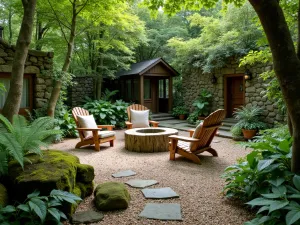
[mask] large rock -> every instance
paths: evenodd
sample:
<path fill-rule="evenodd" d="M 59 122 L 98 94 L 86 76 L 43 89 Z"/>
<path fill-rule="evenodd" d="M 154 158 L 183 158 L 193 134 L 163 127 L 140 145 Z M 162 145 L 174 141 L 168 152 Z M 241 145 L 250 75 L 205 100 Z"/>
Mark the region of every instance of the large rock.
<path fill-rule="evenodd" d="M 96 188 L 94 194 L 95 197 L 94 202 L 97 209 L 103 211 L 108 211 L 112 210 L 125 209 L 128 207 L 130 199 L 130 195 L 126 187 L 123 183 L 115 182 L 105 182 L 107 183 L 99 184 Z"/>
<path fill-rule="evenodd" d="M 0 205 L 1 207 L 5 207 L 8 203 L 8 195 L 7 190 L 3 184 L 0 184 Z"/>
<path fill-rule="evenodd" d="M 9 194 L 13 200 L 23 202 L 27 195 L 37 189 L 40 191 L 41 195 L 48 195 L 53 189 L 57 189 L 71 192 L 79 196 L 84 197 L 92 194 L 93 186 L 94 171 L 93 167 L 86 165 L 82 166 L 79 161 L 78 157 L 65 152 L 54 150 L 43 151 L 43 157 L 39 157 L 38 155 L 31 154 L 26 157 L 32 162 L 30 163 L 26 163 L 23 171 L 18 163 L 14 161 L 9 163 L 9 176 L 8 185 Z M 89 175 L 89 179 L 83 178 L 82 174 L 77 175 L 78 171 L 83 171 L 77 168 L 85 168 L 85 170 Z M 66 213 L 69 215 L 75 211 L 75 206 L 66 207 Z"/>

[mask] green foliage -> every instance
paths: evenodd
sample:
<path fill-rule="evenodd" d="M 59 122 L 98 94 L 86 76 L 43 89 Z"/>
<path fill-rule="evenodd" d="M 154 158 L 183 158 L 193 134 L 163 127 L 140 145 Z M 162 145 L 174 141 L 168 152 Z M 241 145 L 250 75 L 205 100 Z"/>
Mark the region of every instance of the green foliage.
<path fill-rule="evenodd" d="M 171 38 L 168 43 L 171 48 L 175 50 L 176 54 L 175 60 L 173 64 L 177 65 L 188 74 L 191 68 L 200 68 L 203 73 L 210 73 L 217 69 L 224 67 L 230 57 L 238 58 L 243 56 L 253 49 L 257 49 L 257 40 L 262 36 L 262 32 L 253 21 L 251 20 L 257 16 L 249 3 L 244 5 L 238 10 L 232 6 L 228 6 L 227 11 L 223 13 L 216 13 L 211 16 L 203 16 L 198 14 L 194 14 L 189 17 L 190 25 L 200 27 L 201 31 L 200 36 L 186 40 L 178 38 Z"/>
<path fill-rule="evenodd" d="M 173 108 L 172 111 L 172 115 L 176 117 L 180 115 L 187 115 L 188 113 L 188 109 L 187 111 L 186 107 L 182 106 L 177 106 Z"/>
<path fill-rule="evenodd" d="M 108 101 L 100 100 L 94 100 L 86 102 L 82 107 L 89 111 L 89 113 L 93 115 L 97 123 L 97 124 L 108 125 L 114 125 L 117 127 L 121 127 L 121 128 L 125 126 L 125 122 L 127 119 L 127 112 L 126 110 L 129 105 L 129 104 L 121 100 L 116 100 L 116 102 L 112 103 Z"/>
<path fill-rule="evenodd" d="M 76 201 L 81 201 L 81 198 L 71 193 L 64 191 L 53 189 L 49 196 L 39 196 L 40 192 L 37 190 L 27 196 L 27 198 L 23 204 L 18 204 L 17 206 L 9 205 L 5 207 L 0 209 L 0 223 L 4 225 L 5 224 L 24 225 L 53 224 L 62 224 L 61 221 L 67 219 L 66 215 L 60 209 L 63 203 L 66 202 L 73 204 L 76 204 Z"/>
<path fill-rule="evenodd" d="M 232 126 L 230 131 L 232 135 L 233 138 L 241 138 L 243 137 L 242 130 L 239 126 Z"/>
<path fill-rule="evenodd" d="M 0 83 L 0 95 L 4 92 L 6 91 L 4 84 Z"/>
<path fill-rule="evenodd" d="M 197 120 L 198 120 L 199 115 L 197 111 L 192 111 L 194 112 L 190 113 L 187 119 L 187 122 L 191 124 L 194 124 L 195 125 Z"/>
<path fill-rule="evenodd" d="M 228 198 L 237 198 L 246 201 L 252 200 L 246 204 L 254 206 L 261 206 L 257 214 L 257 218 L 244 224 L 250 225 L 255 224 L 280 224 L 279 221 L 286 221 L 287 224 L 290 224 L 292 214 L 296 214 L 294 206 L 298 205 L 300 196 L 297 186 L 300 181 L 294 174 L 290 172 L 291 168 L 291 154 L 292 139 L 286 126 L 280 126 L 276 128 L 261 131 L 259 136 L 252 142 L 242 143 L 243 146 L 251 148 L 252 152 L 248 154 L 245 158 L 238 163 L 226 168 L 225 172 L 222 176 L 226 179 L 226 185 L 224 188 L 224 192 Z"/>
<path fill-rule="evenodd" d="M 63 138 L 64 137 L 78 137 L 78 134 L 76 130 L 77 127 L 74 119 L 70 111 L 71 110 L 66 109 L 66 107 L 64 107 L 59 110 L 56 110 L 55 116 L 56 118 L 56 122 L 55 124 L 60 127 L 58 128 L 61 130 Z"/>
<path fill-rule="evenodd" d="M 237 124 L 234 126 L 236 126 L 242 129 L 252 130 L 257 129 L 264 129 L 266 128 L 266 124 L 265 123 L 261 121 L 262 109 L 258 107 L 245 106 L 241 106 L 243 107 L 236 109 L 236 110 L 233 115 L 234 115 L 235 118 L 239 120 Z"/>
<path fill-rule="evenodd" d="M 106 90 L 102 93 L 101 98 L 103 101 L 112 101 L 114 96 L 119 92 L 119 90 L 115 90 L 111 91 L 107 89 L 104 89 Z"/>
<path fill-rule="evenodd" d="M 24 163 L 27 159 L 25 155 L 31 152 L 42 156 L 41 147 L 47 147 L 52 137 L 60 133 L 61 132 L 57 130 L 53 130 L 54 124 L 54 120 L 48 117 L 42 117 L 35 120 L 29 125 L 27 121 L 23 116 L 18 115 L 14 115 L 12 124 L 2 115 L 0 115 L 0 122 L 2 126 L 0 129 L 0 170 L 0 175 L 3 175 L 7 173 L 7 163 L 12 159 L 16 160 L 23 168 Z"/>
<path fill-rule="evenodd" d="M 200 93 L 198 98 L 194 101 L 193 106 L 195 107 L 195 111 L 198 115 L 199 116 L 207 116 L 210 112 L 211 105 L 212 95 L 208 90 L 204 89 L 200 92 Z"/>
<path fill-rule="evenodd" d="M 181 77 L 176 77 L 173 81 L 173 86 L 174 90 L 173 95 L 173 105 L 174 107 L 179 106 L 180 106 L 184 105 L 183 94 L 182 80 Z"/>

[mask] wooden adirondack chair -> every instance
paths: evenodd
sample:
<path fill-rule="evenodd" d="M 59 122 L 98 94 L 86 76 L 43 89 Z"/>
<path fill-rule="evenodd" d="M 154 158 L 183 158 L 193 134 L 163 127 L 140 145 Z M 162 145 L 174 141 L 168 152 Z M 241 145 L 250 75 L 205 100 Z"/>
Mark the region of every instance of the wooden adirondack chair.
<path fill-rule="evenodd" d="M 148 108 L 142 105 L 136 104 L 134 104 L 127 107 L 128 120 L 130 121 L 125 121 L 125 123 L 127 127 L 127 129 L 132 129 L 133 124 L 131 122 L 131 114 L 130 109 L 139 111 L 148 110 Z M 158 127 L 159 122 L 153 121 L 149 121 L 150 124 L 154 127 Z"/>
<path fill-rule="evenodd" d="M 81 141 L 76 144 L 75 148 L 79 148 L 83 146 L 90 145 L 95 145 L 95 150 L 98 151 L 100 150 L 100 145 L 101 143 L 110 142 L 110 146 L 113 147 L 114 145 L 115 135 L 109 134 L 109 131 L 114 132 L 112 131 L 114 126 L 115 125 L 98 125 L 97 124 L 98 128 L 84 128 L 79 125 L 77 116 L 88 116 L 89 112 L 88 111 L 84 109 L 79 107 L 76 107 L 72 109 L 72 114 L 74 118 L 77 128 L 76 130 L 78 130 Z M 84 131 L 92 131 L 93 136 L 85 136 Z M 108 130 L 108 131 L 101 131 L 104 128 Z"/>
<path fill-rule="evenodd" d="M 213 156 L 218 156 L 217 151 L 211 147 L 211 143 L 213 138 L 217 132 L 218 128 L 221 126 L 221 122 L 225 117 L 226 114 L 224 109 L 219 109 L 209 115 L 209 116 L 205 118 L 201 127 L 198 127 L 195 132 L 195 134 L 193 137 L 194 130 L 190 130 L 190 137 L 186 137 L 182 136 L 174 135 L 169 136 L 170 143 L 169 141 L 170 160 L 175 160 L 175 153 L 179 154 L 189 159 L 198 164 L 201 164 L 198 156 L 196 155 L 208 150 Z"/>

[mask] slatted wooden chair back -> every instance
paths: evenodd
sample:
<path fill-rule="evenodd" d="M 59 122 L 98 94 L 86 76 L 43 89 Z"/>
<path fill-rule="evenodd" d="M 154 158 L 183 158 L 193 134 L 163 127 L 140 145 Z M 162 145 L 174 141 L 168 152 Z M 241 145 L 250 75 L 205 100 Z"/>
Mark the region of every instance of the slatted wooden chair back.
<path fill-rule="evenodd" d="M 226 114 L 224 109 L 219 109 L 210 114 L 209 116 L 204 119 L 203 124 L 198 134 L 195 138 L 202 140 L 199 142 L 197 142 L 197 148 L 194 148 L 197 150 L 191 150 L 197 152 L 198 151 L 206 147 L 209 147 L 213 138 L 217 131 L 217 130 L 221 125 L 223 119 L 225 118 Z"/>
<path fill-rule="evenodd" d="M 128 121 L 131 122 L 131 114 L 130 109 L 139 111 L 148 110 L 148 108 L 142 105 L 138 104 L 134 104 L 127 107 L 128 118 Z"/>
<path fill-rule="evenodd" d="M 79 115 L 80 116 L 88 116 L 89 114 L 90 113 L 86 110 L 80 107 L 76 107 L 72 109 L 72 114 L 74 118 L 77 128 L 80 128 L 80 126 L 78 122 L 77 116 Z M 82 141 L 85 138 L 84 133 L 83 131 L 78 131 L 79 133 L 79 135 Z"/>

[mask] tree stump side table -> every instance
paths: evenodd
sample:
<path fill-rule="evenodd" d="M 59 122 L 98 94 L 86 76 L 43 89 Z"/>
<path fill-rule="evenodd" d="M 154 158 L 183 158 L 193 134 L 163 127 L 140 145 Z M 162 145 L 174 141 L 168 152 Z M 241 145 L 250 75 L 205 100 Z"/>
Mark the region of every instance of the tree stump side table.
<path fill-rule="evenodd" d="M 169 139 L 168 137 L 171 135 L 176 135 L 178 134 L 178 130 L 170 128 L 164 128 L 158 127 L 160 128 L 140 128 L 130 129 L 125 131 L 125 148 L 130 151 L 139 152 L 163 152 L 168 151 Z"/>

